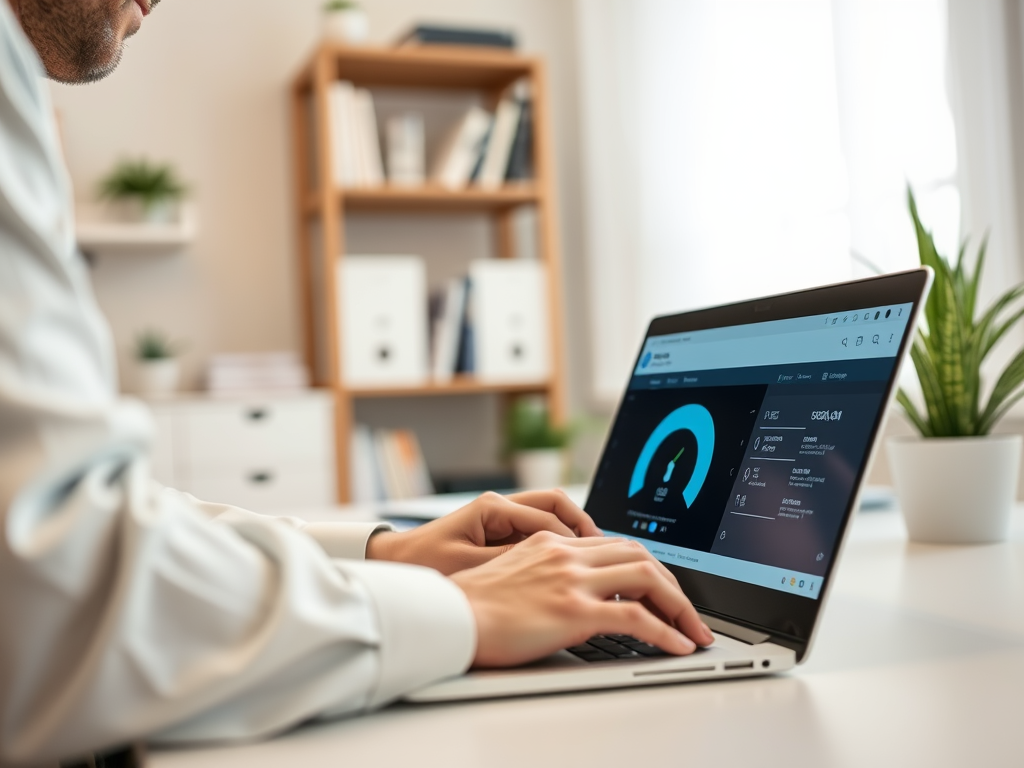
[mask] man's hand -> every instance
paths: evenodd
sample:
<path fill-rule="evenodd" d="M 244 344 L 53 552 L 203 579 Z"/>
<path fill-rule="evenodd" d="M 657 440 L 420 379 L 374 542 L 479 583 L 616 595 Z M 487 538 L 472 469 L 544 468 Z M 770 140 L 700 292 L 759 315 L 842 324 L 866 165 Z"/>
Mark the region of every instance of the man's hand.
<path fill-rule="evenodd" d="M 698 645 L 710 645 L 715 639 L 669 572 L 636 542 L 610 538 L 567 538 L 541 532 L 514 548 L 511 552 L 482 566 L 455 574 L 451 579 L 465 592 L 474 613 L 477 629 L 476 667 L 498 667 L 518 665 L 580 643 L 597 634 L 628 634 L 678 656 L 692 653 Z"/>
<path fill-rule="evenodd" d="M 368 559 L 394 561 L 431 567 L 447 575 L 488 562 L 533 534 L 547 532 L 569 538 L 603 536 L 592 519 L 560 490 L 521 493 L 505 497 L 495 493 L 485 493 L 470 504 L 442 518 L 412 530 L 400 533 L 380 533 L 372 536 L 367 545 L 366 555 Z"/>

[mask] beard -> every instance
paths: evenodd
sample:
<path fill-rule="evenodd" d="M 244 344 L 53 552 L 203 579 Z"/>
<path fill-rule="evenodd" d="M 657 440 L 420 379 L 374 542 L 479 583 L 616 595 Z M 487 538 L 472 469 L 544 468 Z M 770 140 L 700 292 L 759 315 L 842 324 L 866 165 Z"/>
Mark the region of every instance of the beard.
<path fill-rule="evenodd" d="M 123 30 L 125 11 L 133 0 L 21 0 L 20 19 L 23 29 L 40 56 L 49 76 L 56 81 L 67 83 L 87 83 L 102 79 L 115 70 L 122 57 L 125 38 L 137 30 Z"/>

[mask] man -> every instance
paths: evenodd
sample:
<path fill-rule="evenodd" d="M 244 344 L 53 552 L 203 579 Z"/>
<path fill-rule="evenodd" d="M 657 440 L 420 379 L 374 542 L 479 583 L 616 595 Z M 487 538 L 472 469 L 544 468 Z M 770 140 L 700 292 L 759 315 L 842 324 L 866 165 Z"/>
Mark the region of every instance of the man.
<path fill-rule="evenodd" d="M 71 201 L 42 74 L 67 83 L 97 80 L 116 68 L 125 39 L 135 33 L 158 0 L 0 0 L 0 535 L 0 763 L 61 759 L 142 739 L 170 742 L 263 736 L 310 718 L 356 713 L 380 706 L 413 689 L 470 667 L 521 664 L 601 632 L 628 633 L 682 655 L 713 639 L 669 573 L 637 545 L 602 537 L 588 516 L 558 492 L 484 497 L 447 518 L 404 534 L 379 525 L 304 524 L 202 502 L 154 483 L 148 475 L 151 423 L 142 406 L 116 396 L 112 344 L 74 247 Z"/>

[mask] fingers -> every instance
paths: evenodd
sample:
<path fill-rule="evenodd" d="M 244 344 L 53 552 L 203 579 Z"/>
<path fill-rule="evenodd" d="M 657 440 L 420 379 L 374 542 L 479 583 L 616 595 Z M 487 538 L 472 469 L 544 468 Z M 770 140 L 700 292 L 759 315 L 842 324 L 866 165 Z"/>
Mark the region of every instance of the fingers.
<path fill-rule="evenodd" d="M 623 634 L 631 636 L 676 655 L 686 655 L 696 651 L 696 644 L 688 637 L 659 619 L 637 602 L 611 602 L 605 601 L 594 607 L 594 634 Z"/>
<path fill-rule="evenodd" d="M 496 495 L 490 500 L 481 517 L 481 521 L 487 541 L 503 540 L 517 533 L 526 536 L 545 531 L 567 538 L 575 538 L 575 533 L 556 516 L 535 507 L 517 503 L 509 498 Z"/>
<path fill-rule="evenodd" d="M 602 548 L 590 548 L 582 558 L 583 562 L 593 567 L 598 567 L 631 562 L 648 562 L 657 568 L 662 577 L 674 588 L 681 590 L 675 577 L 668 568 L 656 559 L 639 543 L 622 539 L 604 539 L 613 546 Z"/>
<path fill-rule="evenodd" d="M 585 537 L 599 537 L 603 535 L 590 516 L 570 499 L 564 491 L 556 490 L 552 491 L 532 491 L 509 495 L 508 499 L 516 503 L 537 508 L 554 515 L 564 524 L 575 531 L 578 536 Z"/>
<path fill-rule="evenodd" d="M 596 597 L 605 598 L 617 595 L 635 600 L 645 600 L 674 626 L 696 642 L 707 644 L 713 641 L 693 605 L 681 590 L 667 583 L 657 568 L 652 563 L 640 561 L 593 569 L 586 577 L 586 583 Z"/>

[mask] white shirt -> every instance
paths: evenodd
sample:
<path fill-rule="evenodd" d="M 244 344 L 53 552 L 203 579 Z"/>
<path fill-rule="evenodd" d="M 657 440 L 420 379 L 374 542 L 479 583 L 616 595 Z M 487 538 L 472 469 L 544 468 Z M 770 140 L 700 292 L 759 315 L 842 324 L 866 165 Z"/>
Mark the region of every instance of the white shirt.
<path fill-rule="evenodd" d="M 111 338 L 91 295 L 86 268 L 75 251 L 71 199 L 41 65 L 5 0 L 0 0 L 0 611 L 0 763 L 68 757 L 142 738 L 164 743 L 264 736 L 311 718 L 344 715 L 378 707 L 415 688 L 466 670 L 475 650 L 475 623 L 464 594 L 450 581 L 429 569 L 361 561 L 373 526 L 306 525 L 203 502 L 156 484 L 149 476 L 152 423 L 144 406 L 117 396 Z"/>

